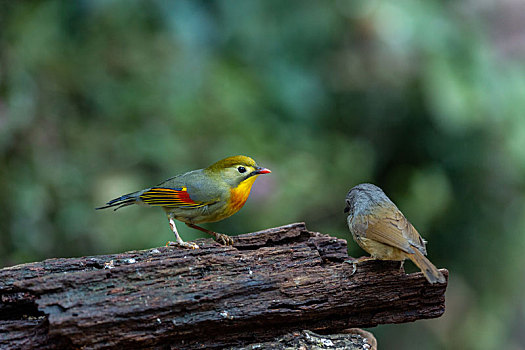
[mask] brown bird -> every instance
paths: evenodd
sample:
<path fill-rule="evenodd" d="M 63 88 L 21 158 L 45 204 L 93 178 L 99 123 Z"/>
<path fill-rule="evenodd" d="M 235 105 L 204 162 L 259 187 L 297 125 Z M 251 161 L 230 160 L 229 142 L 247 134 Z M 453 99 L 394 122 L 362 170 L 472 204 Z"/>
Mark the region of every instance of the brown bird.
<path fill-rule="evenodd" d="M 445 276 L 424 256 L 427 254 L 424 240 L 413 226 L 396 206 L 385 194 L 380 188 L 372 184 L 364 183 L 353 187 L 346 196 L 346 206 L 343 212 L 348 213 L 347 222 L 353 237 L 357 244 L 371 255 L 371 257 L 364 257 L 351 261 L 356 271 L 356 264 L 360 262 L 373 259 L 384 260 L 403 261 L 408 258 L 418 266 L 430 283 L 445 283 Z"/>

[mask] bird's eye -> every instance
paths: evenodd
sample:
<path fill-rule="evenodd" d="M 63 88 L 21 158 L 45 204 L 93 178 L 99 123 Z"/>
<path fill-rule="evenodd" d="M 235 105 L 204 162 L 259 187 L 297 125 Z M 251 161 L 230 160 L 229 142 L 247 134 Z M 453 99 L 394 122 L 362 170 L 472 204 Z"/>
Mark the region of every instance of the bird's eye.
<path fill-rule="evenodd" d="M 244 173 L 246 172 L 246 168 L 242 166 L 240 166 L 236 169 L 238 169 L 239 173 Z"/>

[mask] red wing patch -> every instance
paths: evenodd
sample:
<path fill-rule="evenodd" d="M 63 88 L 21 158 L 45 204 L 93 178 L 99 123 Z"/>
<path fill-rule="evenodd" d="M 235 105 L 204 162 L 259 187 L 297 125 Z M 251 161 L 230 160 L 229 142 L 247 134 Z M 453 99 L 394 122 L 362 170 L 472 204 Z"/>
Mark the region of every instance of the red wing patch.
<path fill-rule="evenodd" d="M 199 208 L 204 206 L 209 203 L 196 202 L 191 199 L 186 187 L 178 188 L 172 188 L 154 187 L 142 194 L 139 198 L 145 203 L 154 206 L 172 207 L 183 208 Z"/>

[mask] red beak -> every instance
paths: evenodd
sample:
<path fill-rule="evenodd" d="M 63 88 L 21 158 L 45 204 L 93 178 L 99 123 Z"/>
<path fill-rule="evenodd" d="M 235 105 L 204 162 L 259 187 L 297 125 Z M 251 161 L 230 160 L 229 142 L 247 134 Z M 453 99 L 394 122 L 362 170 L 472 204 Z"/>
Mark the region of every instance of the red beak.
<path fill-rule="evenodd" d="M 266 168 L 258 167 L 256 171 L 258 175 L 259 174 L 267 174 L 272 172 L 270 170 Z"/>

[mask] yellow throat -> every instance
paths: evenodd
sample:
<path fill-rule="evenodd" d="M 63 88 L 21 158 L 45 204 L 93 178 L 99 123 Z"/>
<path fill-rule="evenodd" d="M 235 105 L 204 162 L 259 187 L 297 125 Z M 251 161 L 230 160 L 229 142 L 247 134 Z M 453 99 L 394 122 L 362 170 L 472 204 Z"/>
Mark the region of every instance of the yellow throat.
<path fill-rule="evenodd" d="M 254 175 L 245 180 L 240 183 L 237 187 L 230 190 L 230 202 L 228 208 L 231 213 L 230 216 L 240 210 L 245 203 L 248 198 L 252 186 L 258 175 Z"/>

